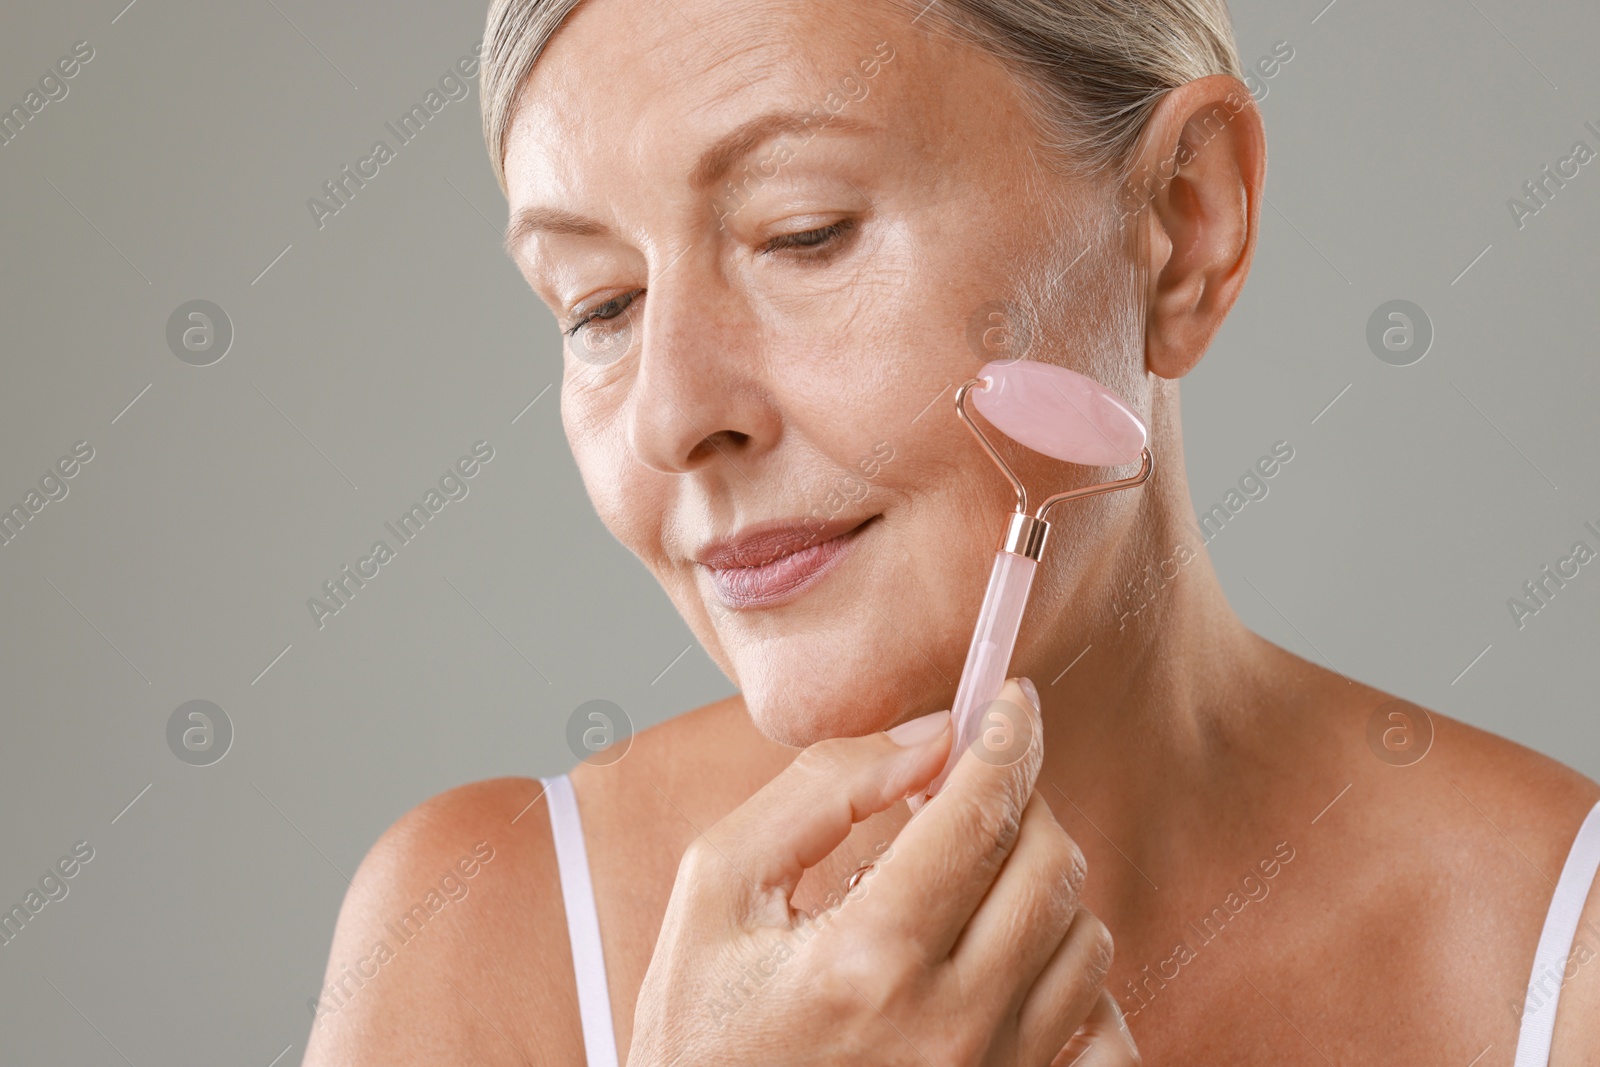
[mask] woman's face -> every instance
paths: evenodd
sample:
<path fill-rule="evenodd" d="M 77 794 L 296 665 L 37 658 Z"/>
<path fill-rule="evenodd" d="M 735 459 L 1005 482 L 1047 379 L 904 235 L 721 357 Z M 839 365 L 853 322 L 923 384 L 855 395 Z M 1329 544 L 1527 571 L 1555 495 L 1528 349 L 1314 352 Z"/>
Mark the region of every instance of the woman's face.
<path fill-rule="evenodd" d="M 601 520 L 647 565 L 744 698 L 759 729 L 786 745 L 867 732 L 951 704 L 1013 490 L 953 411 L 954 390 L 989 360 L 1022 354 L 1075 367 L 1109 384 L 1147 414 L 1150 396 L 1121 274 L 1129 260 L 1111 234 L 1111 191 L 1045 170 L 1016 83 L 996 61 L 895 4 L 812 0 L 590 0 L 561 28 L 525 83 L 505 144 L 514 257 L 565 331 L 562 422 Z M 1052 512 L 1055 529 L 1024 625 L 1012 673 L 1041 672 L 1076 655 L 1112 600 L 1108 551 L 1133 525 L 1135 494 L 1117 494 Z M 1115 475 L 1051 461 L 995 438 L 1038 501 L 1046 494 Z M 714 556 L 717 544 L 778 521 L 796 534 Z M 755 570 L 751 566 L 806 545 L 804 553 Z"/>

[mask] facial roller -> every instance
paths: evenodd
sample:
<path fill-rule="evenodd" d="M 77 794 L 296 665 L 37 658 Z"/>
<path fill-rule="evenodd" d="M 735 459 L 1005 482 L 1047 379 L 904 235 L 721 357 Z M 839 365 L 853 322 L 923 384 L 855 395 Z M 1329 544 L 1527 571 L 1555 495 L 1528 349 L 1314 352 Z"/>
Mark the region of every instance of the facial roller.
<path fill-rule="evenodd" d="M 1155 462 L 1147 446 L 1147 428 L 1125 401 L 1108 388 L 1071 369 L 1032 360 L 1020 359 L 990 362 L 957 390 L 955 405 L 957 413 L 1015 488 L 1017 502 L 998 549 L 952 710 L 953 742 L 946 764 L 922 798 L 935 796 L 962 755 L 978 736 L 987 706 L 997 698 L 1003 685 L 1035 574 L 1050 530 L 1046 515 L 1055 504 L 1140 486 L 1149 479 Z M 1033 514 L 1028 513 L 1026 488 L 966 412 L 969 393 L 976 408 L 991 425 L 1024 446 L 1055 459 L 1086 466 L 1107 467 L 1128 463 L 1142 456 L 1142 469 L 1134 476 L 1048 496 Z"/>

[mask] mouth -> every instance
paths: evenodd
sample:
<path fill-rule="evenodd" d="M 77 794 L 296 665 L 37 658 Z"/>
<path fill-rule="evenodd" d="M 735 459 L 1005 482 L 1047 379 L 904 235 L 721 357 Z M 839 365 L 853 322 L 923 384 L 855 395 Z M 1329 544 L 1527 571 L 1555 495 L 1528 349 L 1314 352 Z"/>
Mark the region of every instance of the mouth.
<path fill-rule="evenodd" d="M 844 560 L 864 530 L 880 517 L 876 515 L 864 520 L 828 524 L 821 528 L 780 523 L 756 528 L 703 550 L 696 559 L 709 575 L 716 595 L 730 610 L 770 607 L 789 602 L 817 583 Z"/>

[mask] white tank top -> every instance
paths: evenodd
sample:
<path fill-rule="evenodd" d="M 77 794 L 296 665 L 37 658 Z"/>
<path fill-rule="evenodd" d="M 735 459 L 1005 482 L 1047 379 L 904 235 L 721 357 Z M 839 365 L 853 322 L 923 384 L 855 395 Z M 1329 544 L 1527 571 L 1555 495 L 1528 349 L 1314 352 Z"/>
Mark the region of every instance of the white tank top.
<path fill-rule="evenodd" d="M 541 780 L 545 787 L 576 978 L 580 1016 L 588 1067 L 618 1067 L 618 1059 L 603 952 L 581 820 L 572 786 L 567 775 Z M 1514 1067 L 1548 1067 L 1555 1019 L 1565 968 L 1573 946 L 1581 913 L 1600 864 L 1600 806 L 1598 802 L 1583 821 L 1570 848 L 1539 938 L 1522 1014 Z"/>

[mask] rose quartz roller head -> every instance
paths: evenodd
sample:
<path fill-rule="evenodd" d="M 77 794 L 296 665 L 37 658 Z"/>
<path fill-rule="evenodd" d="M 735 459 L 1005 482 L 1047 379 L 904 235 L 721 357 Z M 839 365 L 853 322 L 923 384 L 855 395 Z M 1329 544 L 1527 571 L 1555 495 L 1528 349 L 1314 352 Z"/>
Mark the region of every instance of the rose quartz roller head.
<path fill-rule="evenodd" d="M 956 392 L 956 410 L 1016 490 L 1017 502 L 996 557 L 952 710 L 953 743 L 946 765 L 928 788 L 923 799 L 936 795 L 962 754 L 972 745 L 986 716 L 984 712 L 1003 686 L 1031 585 L 1050 528 L 1044 516 L 1054 504 L 1143 485 L 1154 468 L 1144 423 L 1118 395 L 1093 380 L 1067 368 L 1031 360 L 992 361 Z M 1129 463 L 1142 457 L 1142 469 L 1134 476 L 1052 495 L 1032 514 L 1028 514 L 1026 489 L 965 411 L 967 394 L 987 421 L 1017 442 L 1052 458 L 1085 466 L 1106 467 Z"/>

